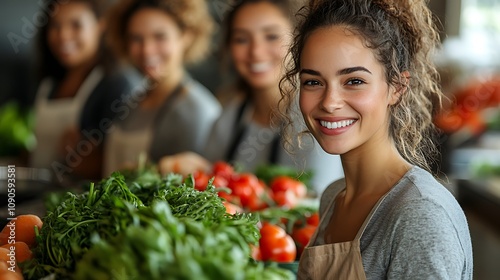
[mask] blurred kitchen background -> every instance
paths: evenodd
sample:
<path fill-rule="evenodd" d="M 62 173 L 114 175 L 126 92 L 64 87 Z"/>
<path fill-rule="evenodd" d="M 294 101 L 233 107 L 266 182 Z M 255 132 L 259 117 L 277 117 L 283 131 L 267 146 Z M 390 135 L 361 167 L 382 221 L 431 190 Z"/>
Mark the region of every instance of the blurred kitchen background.
<path fill-rule="evenodd" d="M 442 86 L 450 101 L 445 102 L 447 109 L 436 117 L 436 124 L 444 131 L 439 139 L 442 156 L 435 165 L 436 170 L 440 170 L 443 181 L 456 196 L 464 209 L 469 220 L 474 250 L 474 279 L 500 279 L 500 0 L 431 0 L 429 5 L 441 23 L 443 48 L 436 56 L 442 78 Z M 0 166 L 22 162 L 33 142 L 30 127 L 30 109 L 37 86 L 35 80 L 35 51 L 33 22 L 44 0 L 2 0 L 0 14 Z M 214 93 L 224 80 L 219 71 L 217 55 L 215 51 L 205 62 L 188 71 Z M 208 0 L 215 20 L 220 23 L 227 5 L 225 0 Z M 0 183 L 2 197 L 6 197 L 6 185 Z M 216 35 L 213 43 L 218 43 Z"/>

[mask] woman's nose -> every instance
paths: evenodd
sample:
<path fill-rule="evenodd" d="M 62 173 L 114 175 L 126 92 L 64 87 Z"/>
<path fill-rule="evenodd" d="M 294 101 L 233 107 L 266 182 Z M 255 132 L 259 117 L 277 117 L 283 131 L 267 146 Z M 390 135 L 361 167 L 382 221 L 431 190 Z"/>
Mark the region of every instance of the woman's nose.
<path fill-rule="evenodd" d="M 251 44 L 250 47 L 250 56 L 254 59 L 258 59 L 263 57 L 265 53 L 266 49 L 265 44 L 258 39 L 253 39 Z"/>
<path fill-rule="evenodd" d="M 344 101 L 340 92 L 331 87 L 327 87 L 327 88 L 324 95 L 320 105 L 322 109 L 328 112 L 332 112 L 336 110 L 341 108 L 344 104 Z"/>
<path fill-rule="evenodd" d="M 142 53 L 143 57 L 148 57 L 154 55 L 156 52 L 156 48 L 155 43 L 153 40 L 149 40 L 145 39 L 147 40 L 143 40 L 142 45 Z"/>

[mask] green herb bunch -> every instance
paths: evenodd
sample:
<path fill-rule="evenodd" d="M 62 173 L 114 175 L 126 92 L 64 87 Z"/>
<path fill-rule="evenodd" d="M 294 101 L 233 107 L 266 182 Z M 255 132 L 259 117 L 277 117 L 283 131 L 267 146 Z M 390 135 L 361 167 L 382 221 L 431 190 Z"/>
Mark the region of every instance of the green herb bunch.
<path fill-rule="evenodd" d="M 89 191 L 82 194 L 67 193 L 65 197 L 56 209 L 48 212 L 46 216 L 42 218 L 44 225 L 37 237 L 37 245 L 33 251 L 36 258 L 24 268 L 28 272 L 28 278 L 38 278 L 51 273 L 66 277 L 69 271 L 74 270 L 76 261 L 80 259 L 91 245 L 90 237 L 92 232 L 99 232 L 103 238 L 114 236 L 130 224 L 130 218 L 114 206 L 118 198 L 136 207 L 144 205 L 127 187 L 122 176 L 117 173 L 95 185 L 91 183 Z"/>
<path fill-rule="evenodd" d="M 96 184 L 90 184 L 88 191 L 78 194 L 68 193 L 48 211 L 46 216 L 42 218 L 44 224 L 37 236 L 37 244 L 33 251 L 35 257 L 32 261 L 22 264 L 25 279 L 39 279 L 52 274 L 58 279 L 184 279 L 186 275 L 201 275 L 192 279 L 273 279 L 260 277 L 252 278 L 247 275 L 278 275 L 285 273 L 280 269 L 263 267 L 257 263 L 251 262 L 249 244 L 257 244 L 260 234 L 257 226 L 258 216 L 251 214 L 227 214 L 214 186 L 209 182 L 207 190 L 201 192 L 195 189 L 193 177 L 188 177 L 185 181 L 179 174 L 171 174 L 163 178 L 153 173 L 125 177 L 118 173 L 114 173 L 109 177 Z"/>
<path fill-rule="evenodd" d="M 194 220 L 186 217 L 175 217 L 166 201 L 156 200 L 151 206 L 138 209 L 134 214 L 134 220 L 140 222 L 129 227 L 113 238 L 106 240 L 94 237 L 94 245 L 77 265 L 75 279 L 122 279 L 126 280 L 141 279 L 247 279 L 293 279 L 293 275 L 289 271 L 273 268 L 265 268 L 261 265 L 251 261 L 249 257 L 248 244 L 233 226 L 221 224 L 217 225 Z M 238 242 L 245 246 L 235 246 Z"/>

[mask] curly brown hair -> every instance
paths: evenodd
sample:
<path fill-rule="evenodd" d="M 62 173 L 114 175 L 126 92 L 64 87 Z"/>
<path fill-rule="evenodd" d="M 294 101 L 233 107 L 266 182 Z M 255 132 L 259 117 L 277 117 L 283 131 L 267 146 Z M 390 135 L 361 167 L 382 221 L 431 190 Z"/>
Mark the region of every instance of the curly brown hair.
<path fill-rule="evenodd" d="M 364 40 L 365 46 L 372 49 L 377 59 L 385 69 L 386 83 L 397 88 L 406 87 L 406 92 L 401 95 L 399 102 L 391 107 L 389 133 L 401 155 L 409 162 L 429 170 L 432 162 L 436 161 L 437 149 L 434 141 L 436 134 L 432 120 L 435 106 L 440 104 L 443 94 L 439 85 L 439 76 L 433 62 L 433 56 L 440 44 L 438 31 L 433 17 L 424 0 L 399 1 L 389 0 L 337 0 L 335 1 L 311 1 L 309 6 L 302 9 L 299 14 L 302 20 L 298 27 L 290 53 L 291 58 L 285 75 L 280 82 L 282 96 L 279 115 L 283 119 L 286 130 L 287 148 L 291 149 L 293 129 L 297 114 L 296 105 L 299 89 L 298 77 L 302 52 L 305 43 L 312 32 L 320 28 L 337 25 L 344 26 Z M 402 78 L 404 70 L 411 74 L 409 81 Z"/>
<path fill-rule="evenodd" d="M 193 38 L 192 42 L 185 51 L 184 58 L 185 63 L 196 63 L 201 61 L 209 51 L 214 27 L 214 22 L 209 12 L 206 2 L 203 0 L 126 0 L 120 2 L 112 8 L 109 17 L 110 20 L 108 42 L 118 55 L 123 58 L 127 57 L 127 35 L 126 30 L 129 21 L 132 15 L 141 9 L 146 8 L 158 9 L 164 12 L 175 20 L 181 31 L 191 33 Z"/>

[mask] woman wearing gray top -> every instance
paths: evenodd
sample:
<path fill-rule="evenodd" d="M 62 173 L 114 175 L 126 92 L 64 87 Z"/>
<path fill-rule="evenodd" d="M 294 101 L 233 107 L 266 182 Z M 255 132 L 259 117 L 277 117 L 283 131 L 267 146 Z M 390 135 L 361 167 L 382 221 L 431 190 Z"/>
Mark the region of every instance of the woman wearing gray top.
<path fill-rule="evenodd" d="M 125 3 L 118 2 L 111 15 L 110 42 L 119 54 L 128 59 L 145 77 L 145 83 L 131 98 L 115 103 L 115 108 L 119 113 L 116 122 L 106 143 L 105 174 L 124 168 L 136 166 L 141 154 L 154 162 L 158 161 L 161 157 L 186 151 L 201 152 L 204 146 L 212 125 L 219 115 L 221 108 L 214 95 L 187 74 L 185 70 L 186 64 L 200 61 L 208 50 L 213 23 L 204 0 L 132 0 Z"/>
<path fill-rule="evenodd" d="M 279 80 L 283 73 L 283 64 L 291 39 L 294 23 L 294 15 L 298 8 L 300 1 L 288 0 L 248 0 L 237 2 L 226 15 L 224 23 L 224 42 L 223 49 L 228 55 L 236 75 L 236 85 L 222 91 L 218 95 L 224 105 L 223 113 L 214 125 L 203 155 L 207 160 L 200 159 L 191 154 L 165 159 L 161 164 L 165 173 L 174 166 L 179 166 L 181 172 L 186 173 L 204 167 L 214 161 L 221 160 L 237 164 L 245 171 L 253 172 L 258 165 L 277 164 L 313 172 L 311 184 L 317 192 L 321 192 L 331 181 L 339 178 L 343 175 L 339 157 L 325 153 L 318 145 L 314 145 L 314 139 L 308 139 L 302 143 L 302 149 L 295 149 L 293 157 L 285 151 L 278 126 L 272 122 L 273 113 L 277 108 L 280 97 Z"/>
<path fill-rule="evenodd" d="M 424 0 L 338 0 L 334 1 L 313 1 L 304 12 L 304 20 L 300 25 L 291 50 L 293 61 L 282 84 L 283 102 L 291 109 L 298 98 L 300 110 L 310 132 L 327 153 L 341 155 L 345 178 L 334 183 L 326 189 L 321 198 L 320 225 L 300 259 L 298 279 L 472 279 L 472 247 L 466 218 L 460 206 L 450 192 L 427 171 L 434 154 L 432 115 L 435 103 L 441 100 L 442 93 L 438 85 L 437 73 L 431 59 L 439 40 L 430 12 Z M 287 111 L 281 113 L 289 128 L 293 126 L 293 120 Z"/>

